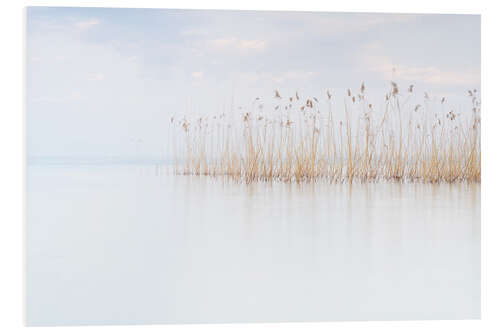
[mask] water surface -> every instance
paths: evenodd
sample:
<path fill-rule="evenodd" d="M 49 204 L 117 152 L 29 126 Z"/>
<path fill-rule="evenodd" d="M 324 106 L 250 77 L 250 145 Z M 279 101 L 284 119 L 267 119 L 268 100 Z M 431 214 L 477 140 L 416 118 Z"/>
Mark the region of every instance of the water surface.
<path fill-rule="evenodd" d="M 82 166 L 30 165 L 27 171 L 27 323 L 32 325 L 207 323 L 271 321 L 389 320 L 420 319 L 472 319 L 480 316 L 480 185 L 367 184 L 363 185 L 296 184 L 237 184 L 205 178 L 166 175 L 154 166 Z"/>

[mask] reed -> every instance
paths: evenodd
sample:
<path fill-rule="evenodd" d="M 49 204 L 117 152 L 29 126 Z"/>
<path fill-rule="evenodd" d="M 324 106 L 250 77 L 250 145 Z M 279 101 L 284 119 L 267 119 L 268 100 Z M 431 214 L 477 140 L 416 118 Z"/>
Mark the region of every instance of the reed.
<path fill-rule="evenodd" d="M 170 159 L 174 161 L 173 170 L 175 174 L 221 177 L 248 183 L 257 182 L 311 182 L 324 181 L 332 183 L 345 182 L 374 182 L 378 181 L 440 183 L 469 182 L 481 182 L 480 119 L 481 104 L 476 90 L 468 92 L 471 103 L 471 112 L 459 113 L 448 108 L 445 99 L 433 102 L 425 92 L 422 104 L 413 104 L 414 90 L 413 85 L 403 94 L 396 83 L 391 83 L 391 89 L 378 109 L 368 100 L 364 83 L 356 95 L 350 89 L 338 100 L 329 90 L 322 101 L 315 97 L 303 98 L 296 93 L 286 99 L 276 90 L 271 104 L 266 107 L 260 98 L 256 98 L 248 110 L 215 116 L 171 118 Z"/>

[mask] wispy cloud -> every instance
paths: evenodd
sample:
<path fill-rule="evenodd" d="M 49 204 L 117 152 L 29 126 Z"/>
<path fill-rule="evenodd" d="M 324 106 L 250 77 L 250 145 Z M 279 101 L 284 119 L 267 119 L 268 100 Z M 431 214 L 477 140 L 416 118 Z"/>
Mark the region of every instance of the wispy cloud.
<path fill-rule="evenodd" d="M 261 50 L 265 49 L 267 45 L 266 41 L 257 39 L 250 40 L 244 39 L 240 39 L 232 37 L 228 38 L 222 38 L 216 39 L 209 41 L 209 44 L 217 50 L 226 51 L 236 51 Z"/>
<path fill-rule="evenodd" d="M 97 19 L 95 18 L 91 18 L 86 20 L 75 22 L 74 26 L 81 30 L 86 30 L 95 26 L 99 24 L 101 22 Z"/>
<path fill-rule="evenodd" d="M 417 66 L 401 65 L 386 63 L 388 64 L 381 64 L 371 69 L 377 72 L 385 79 L 401 80 L 431 84 L 462 85 L 471 86 L 477 86 L 480 81 L 480 77 L 479 72 L 463 70 L 452 71 L 448 70 L 444 70 L 431 66 L 425 66 L 421 67 Z"/>
<path fill-rule="evenodd" d="M 38 101 L 52 103 L 60 103 L 76 101 L 81 100 L 83 96 L 80 92 L 76 91 L 73 91 L 66 95 L 43 97 L 38 98 Z"/>
<path fill-rule="evenodd" d="M 93 73 L 89 75 L 88 79 L 91 81 L 101 81 L 105 79 L 104 74 L 100 73 Z"/>
<path fill-rule="evenodd" d="M 365 13 L 347 15 L 337 14 L 325 14 L 309 13 L 305 14 L 301 13 L 296 13 L 292 14 L 288 14 L 287 18 L 296 25 L 299 21 L 303 29 L 299 30 L 292 29 L 287 33 L 294 34 L 301 34 L 304 30 L 312 34 L 322 36 L 337 36 L 341 35 L 365 32 L 372 29 L 380 27 L 389 27 L 411 22 L 417 19 L 419 15 L 407 14 L 363 14 Z"/>
<path fill-rule="evenodd" d="M 187 28 L 189 29 L 182 30 L 180 33 L 180 35 L 185 36 L 204 36 L 208 34 L 207 30 L 206 29 L 198 28 Z"/>
<path fill-rule="evenodd" d="M 198 79 L 203 77 L 204 73 L 203 72 L 199 72 L 199 71 L 197 72 L 192 72 L 191 75 L 193 78 Z"/>
<path fill-rule="evenodd" d="M 465 68 L 457 69 L 444 69 L 431 64 L 423 66 L 419 65 L 413 65 L 400 61 L 395 60 L 388 56 L 383 54 L 383 47 L 376 42 L 365 45 L 363 55 L 361 60 L 363 69 L 376 73 L 385 80 L 409 81 L 419 83 L 442 85 L 462 85 L 472 87 L 480 85 L 480 69 L 475 70 Z"/>
<path fill-rule="evenodd" d="M 312 78 L 318 75 L 318 73 L 313 71 L 295 70 L 288 70 L 290 71 L 278 72 L 263 72 L 259 73 L 251 72 L 244 72 L 239 75 L 240 79 L 250 82 L 273 82 L 277 84 L 281 84 L 287 82 L 297 80 L 307 80 Z"/>

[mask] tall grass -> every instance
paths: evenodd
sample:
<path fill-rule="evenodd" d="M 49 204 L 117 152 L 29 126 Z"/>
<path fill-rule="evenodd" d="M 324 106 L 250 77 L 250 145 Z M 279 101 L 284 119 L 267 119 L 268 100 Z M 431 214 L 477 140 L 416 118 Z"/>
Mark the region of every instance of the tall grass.
<path fill-rule="evenodd" d="M 257 97 L 248 110 L 194 118 L 182 117 L 171 117 L 171 157 L 175 162 L 174 170 L 175 174 L 227 177 L 236 181 L 253 182 L 309 182 L 324 181 L 332 183 L 343 182 L 371 182 L 380 181 L 437 183 L 442 182 L 480 182 L 481 173 L 480 124 L 480 103 L 476 90 L 468 92 L 471 111 L 460 113 L 448 108 L 445 99 L 434 101 L 425 93 L 422 104 L 412 104 L 414 90 L 412 85 L 403 94 L 396 83 L 392 83 L 391 90 L 385 95 L 384 102 L 377 108 L 367 100 L 364 83 L 356 94 L 350 90 L 338 100 L 329 90 L 321 100 L 315 97 L 303 98 L 297 93 L 285 98 L 276 90 L 272 105 L 266 108 L 261 99 Z"/>

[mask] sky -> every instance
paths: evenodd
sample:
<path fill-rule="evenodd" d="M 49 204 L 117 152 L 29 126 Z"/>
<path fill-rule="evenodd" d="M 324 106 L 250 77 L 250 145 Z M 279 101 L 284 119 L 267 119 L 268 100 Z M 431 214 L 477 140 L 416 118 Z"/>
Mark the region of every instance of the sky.
<path fill-rule="evenodd" d="M 328 88 L 337 96 L 343 96 L 348 88 L 357 90 L 364 81 L 368 96 L 376 103 L 381 102 L 392 80 L 404 87 L 414 83 L 416 93 L 428 92 L 435 99 L 446 97 L 451 106 L 459 109 L 468 107 L 467 89 L 480 89 L 480 15 L 395 14 L 189 10 L 27 7 L 26 36 L 27 100 L 26 105 L 27 159 L 45 157 L 74 158 L 162 158 L 167 147 L 169 118 L 173 115 L 219 113 L 249 105 L 257 97 L 271 99 L 276 88 L 285 95 L 298 91 L 305 96 L 322 96 Z"/>

